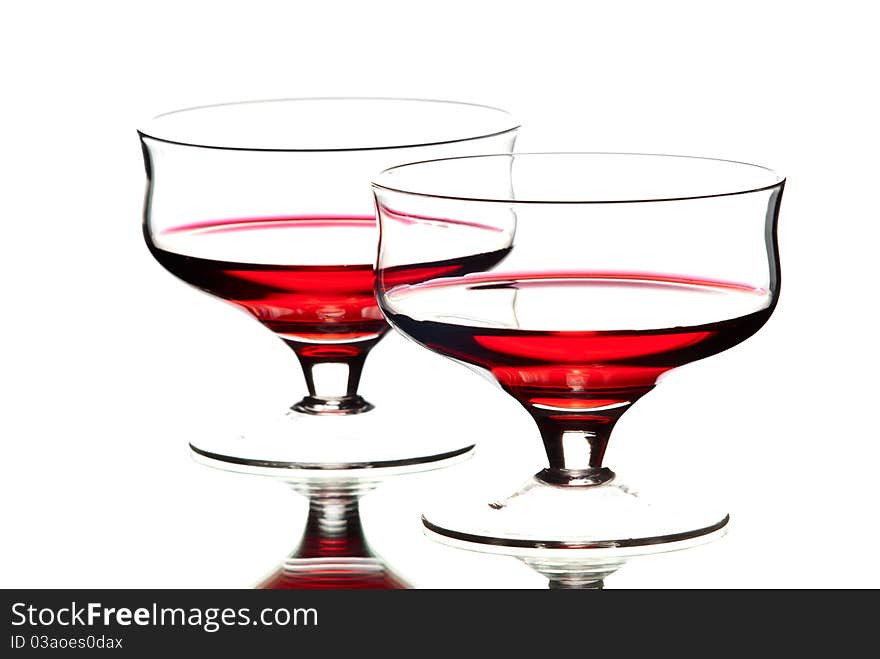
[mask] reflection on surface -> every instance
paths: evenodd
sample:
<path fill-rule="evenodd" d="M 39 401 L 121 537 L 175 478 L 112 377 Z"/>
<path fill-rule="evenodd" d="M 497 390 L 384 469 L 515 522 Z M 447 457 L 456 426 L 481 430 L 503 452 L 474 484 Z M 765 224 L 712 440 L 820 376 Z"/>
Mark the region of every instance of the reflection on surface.
<path fill-rule="evenodd" d="M 344 483 L 314 484 L 300 491 L 309 497 L 309 511 L 306 526 L 299 547 L 270 575 L 256 586 L 260 589 L 403 589 L 411 587 L 402 578 L 393 573 L 387 564 L 371 550 L 364 535 L 359 512 L 359 497 L 364 492 L 355 485 Z"/>

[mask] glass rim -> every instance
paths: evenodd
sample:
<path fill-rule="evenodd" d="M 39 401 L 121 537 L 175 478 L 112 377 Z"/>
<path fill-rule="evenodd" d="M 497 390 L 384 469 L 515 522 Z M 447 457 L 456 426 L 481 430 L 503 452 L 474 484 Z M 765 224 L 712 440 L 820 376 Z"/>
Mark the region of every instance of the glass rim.
<path fill-rule="evenodd" d="M 501 108 L 484 104 L 463 101 L 429 98 L 378 96 L 315 96 L 313 97 L 292 97 L 259 99 L 223 102 L 181 108 L 159 114 L 145 121 L 136 130 L 141 139 L 146 138 L 173 145 L 229 151 L 264 152 L 317 153 L 375 151 L 439 146 L 493 137 L 513 132 L 521 128 L 521 124 L 516 121 L 511 113 Z M 152 130 L 150 126 L 169 116 L 188 112 L 235 106 L 280 103 L 313 102 L 311 101 L 336 102 L 356 101 L 399 102 L 452 105 L 493 111 L 506 117 L 509 125 L 501 130 L 453 139 L 374 146 L 309 148 L 289 147 L 232 146 L 201 141 L 185 141 L 161 136 L 161 131 Z"/>
<path fill-rule="evenodd" d="M 386 169 L 377 174 L 371 182 L 373 188 L 411 196 L 467 202 L 498 203 L 514 205 L 576 205 L 599 204 L 626 204 L 682 201 L 725 197 L 749 194 L 783 187 L 786 181 L 784 176 L 772 168 L 743 161 L 711 157 L 662 153 L 587 151 L 550 151 L 548 152 L 517 152 L 460 156 L 425 160 L 400 164 Z M 496 196 L 472 196 L 432 193 L 398 187 L 381 182 L 382 178 L 397 170 L 428 164 L 464 160 L 503 158 L 513 158 L 523 156 L 527 157 L 540 156 L 620 156 L 637 158 L 686 159 L 735 165 L 762 170 L 775 180 L 764 185 L 739 187 L 725 192 L 676 196 L 654 196 L 619 199 L 516 199 L 511 197 L 503 198 Z"/>

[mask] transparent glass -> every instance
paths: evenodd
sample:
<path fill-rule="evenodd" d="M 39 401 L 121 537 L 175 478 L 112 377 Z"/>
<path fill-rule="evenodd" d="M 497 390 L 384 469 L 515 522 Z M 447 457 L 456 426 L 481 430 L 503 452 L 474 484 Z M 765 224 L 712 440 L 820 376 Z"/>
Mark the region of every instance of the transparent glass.
<path fill-rule="evenodd" d="M 147 245 L 158 262 L 179 279 L 248 313 L 289 346 L 301 365 L 308 391 L 282 415 L 252 424 L 244 435 L 230 435 L 208 418 L 190 444 L 195 460 L 216 468 L 268 476 L 288 483 L 310 499 L 310 512 L 300 547 L 259 587 L 272 588 L 398 588 L 407 586 L 367 545 L 358 513 L 358 498 L 388 476 L 442 467 L 469 456 L 474 444 L 436 428 L 420 433 L 418 439 L 390 432 L 397 411 L 375 406 L 358 393 L 365 357 L 389 329 L 373 294 L 377 232 L 369 177 L 390 165 L 438 157 L 512 150 L 518 126 L 505 111 L 480 105 L 434 100 L 371 98 L 311 98 L 244 102 L 192 108 L 158 116 L 139 130 L 148 180 L 143 229 Z"/>
<path fill-rule="evenodd" d="M 516 127 L 507 113 L 488 107 L 439 101 L 363 99 L 301 99 L 237 103 L 196 108 L 161 115 L 140 131 L 149 182 L 144 227 L 146 241 L 157 260 L 177 277 L 250 313 L 288 344 L 301 362 L 309 393 L 294 406 L 298 412 L 318 414 L 359 413 L 371 407 L 357 392 L 365 357 L 388 328 L 372 296 L 375 224 L 368 184 L 370 175 L 392 164 L 447 155 L 510 150 Z"/>
<path fill-rule="evenodd" d="M 352 416 L 374 408 L 358 391 L 364 360 L 388 328 L 374 297 L 373 267 L 377 237 L 375 216 L 369 181 L 373 174 L 394 164 L 431 158 L 511 150 L 518 126 L 505 111 L 485 106 L 436 100 L 369 98 L 311 98 L 243 102 L 192 108 L 160 115 L 139 129 L 148 181 L 143 226 L 146 243 L 157 261 L 179 279 L 250 314 L 287 344 L 300 362 L 308 391 L 279 424 L 256 433 L 285 439 L 295 426 L 297 436 L 334 435 L 333 422 L 317 423 L 306 418 Z M 309 458 L 339 463 L 347 450 L 325 441 L 325 455 Z"/>
<path fill-rule="evenodd" d="M 776 226 L 784 180 L 772 171 L 745 163 L 677 156 L 629 154 L 561 153 L 553 154 L 506 154 L 436 160 L 390 168 L 373 180 L 381 231 L 376 283 L 380 307 L 395 329 L 431 350 L 462 363 L 489 377 L 523 406 L 535 420 L 549 463 L 514 495 L 490 502 L 456 501 L 426 515 L 425 524 L 432 534 L 472 548 L 515 554 L 564 583 L 559 571 L 601 555 L 599 574 L 619 557 L 679 548 L 722 533 L 729 517 L 694 497 L 644 496 L 617 476 L 602 460 L 615 424 L 668 370 L 722 352 L 754 334 L 769 318 L 777 302 L 780 284 Z M 437 272 L 427 264 L 460 260 L 472 265 L 464 272 Z M 568 573 L 571 583 L 586 583 L 581 568 Z"/>

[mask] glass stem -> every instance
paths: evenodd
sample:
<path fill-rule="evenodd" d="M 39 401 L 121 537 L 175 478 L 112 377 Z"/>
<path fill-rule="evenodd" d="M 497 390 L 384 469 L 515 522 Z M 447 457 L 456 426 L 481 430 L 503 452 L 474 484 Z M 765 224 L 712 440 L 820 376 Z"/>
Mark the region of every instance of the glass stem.
<path fill-rule="evenodd" d="M 613 428 L 621 416 L 643 395 L 649 391 L 649 388 L 617 392 L 614 398 L 604 392 L 593 396 L 586 395 L 580 400 L 582 407 L 578 409 L 547 409 L 531 405 L 525 405 L 538 425 L 542 437 L 549 466 L 535 476 L 548 484 L 567 486 L 591 486 L 600 485 L 613 479 L 615 473 L 603 465 L 603 460 Z M 591 405 L 592 400 L 601 400 L 601 405 Z"/>
<path fill-rule="evenodd" d="M 554 485 L 598 485 L 612 479 L 614 475 L 612 471 L 602 466 L 604 456 L 614 421 L 585 423 L 582 418 L 552 417 L 536 418 L 542 437 L 549 464 L 548 468 L 541 471 L 537 476 L 541 480 Z"/>
<path fill-rule="evenodd" d="M 536 475 L 537 479 L 553 485 L 574 485 L 581 486 L 600 485 L 614 479 L 614 472 L 602 465 L 614 425 L 635 402 L 651 390 L 653 386 L 623 389 L 570 392 L 564 401 L 554 406 L 536 404 L 527 398 L 517 397 L 538 425 L 550 466 Z"/>
<path fill-rule="evenodd" d="M 302 368 L 309 394 L 293 406 L 294 411 L 310 414 L 356 414 L 371 410 L 374 406 L 362 398 L 357 392 L 366 358 L 373 346 L 379 341 L 375 339 L 349 344 L 313 344 L 284 339 L 285 343 L 292 349 L 298 358 Z"/>

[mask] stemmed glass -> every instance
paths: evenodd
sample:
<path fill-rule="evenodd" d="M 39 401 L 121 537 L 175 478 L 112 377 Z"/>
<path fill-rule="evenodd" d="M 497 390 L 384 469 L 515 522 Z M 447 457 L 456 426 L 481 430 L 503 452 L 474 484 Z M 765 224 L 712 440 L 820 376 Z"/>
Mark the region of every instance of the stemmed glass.
<path fill-rule="evenodd" d="M 312 98 L 240 102 L 192 108 L 160 115 L 139 129 L 148 181 L 143 228 L 146 243 L 157 261 L 178 278 L 249 313 L 290 347 L 302 367 L 308 392 L 283 414 L 240 435 L 211 435 L 192 439 L 191 447 L 198 460 L 220 468 L 280 477 L 312 497 L 314 519 L 328 521 L 344 509 L 349 529 L 357 527 L 356 504 L 366 472 L 372 484 L 378 475 L 435 468 L 468 453 L 474 446 L 448 433 L 425 431 L 416 440 L 387 432 L 393 418 L 360 395 L 358 388 L 366 357 L 389 328 L 375 301 L 373 268 L 377 234 L 369 177 L 392 164 L 433 158 L 511 150 L 518 126 L 505 111 L 485 106 L 445 101 L 375 98 Z M 426 265 L 444 272 L 465 272 L 474 265 L 467 260 Z M 460 234 L 468 228 L 450 222 L 438 232 Z"/>
<path fill-rule="evenodd" d="M 454 500 L 426 514 L 423 522 L 435 539 L 468 549 L 516 555 L 550 578 L 552 586 L 593 587 L 631 556 L 680 549 L 723 535 L 729 517 L 698 497 L 675 492 L 676 478 L 666 475 L 667 492 L 650 495 L 621 480 L 602 460 L 615 423 L 671 369 L 722 352 L 751 336 L 769 319 L 778 299 L 780 278 L 775 230 L 784 180 L 771 170 L 743 163 L 692 157 L 625 154 L 559 153 L 555 154 L 505 154 L 435 160 L 390 168 L 373 180 L 381 231 L 376 283 L 380 306 L 395 329 L 426 347 L 489 376 L 524 407 L 535 420 L 546 451 L 548 467 L 531 477 L 518 492 L 500 500 Z M 419 263 L 500 249 L 506 256 L 465 273 L 433 273 L 419 267 Z M 451 218 L 469 229 L 449 240 L 425 240 Z"/>

